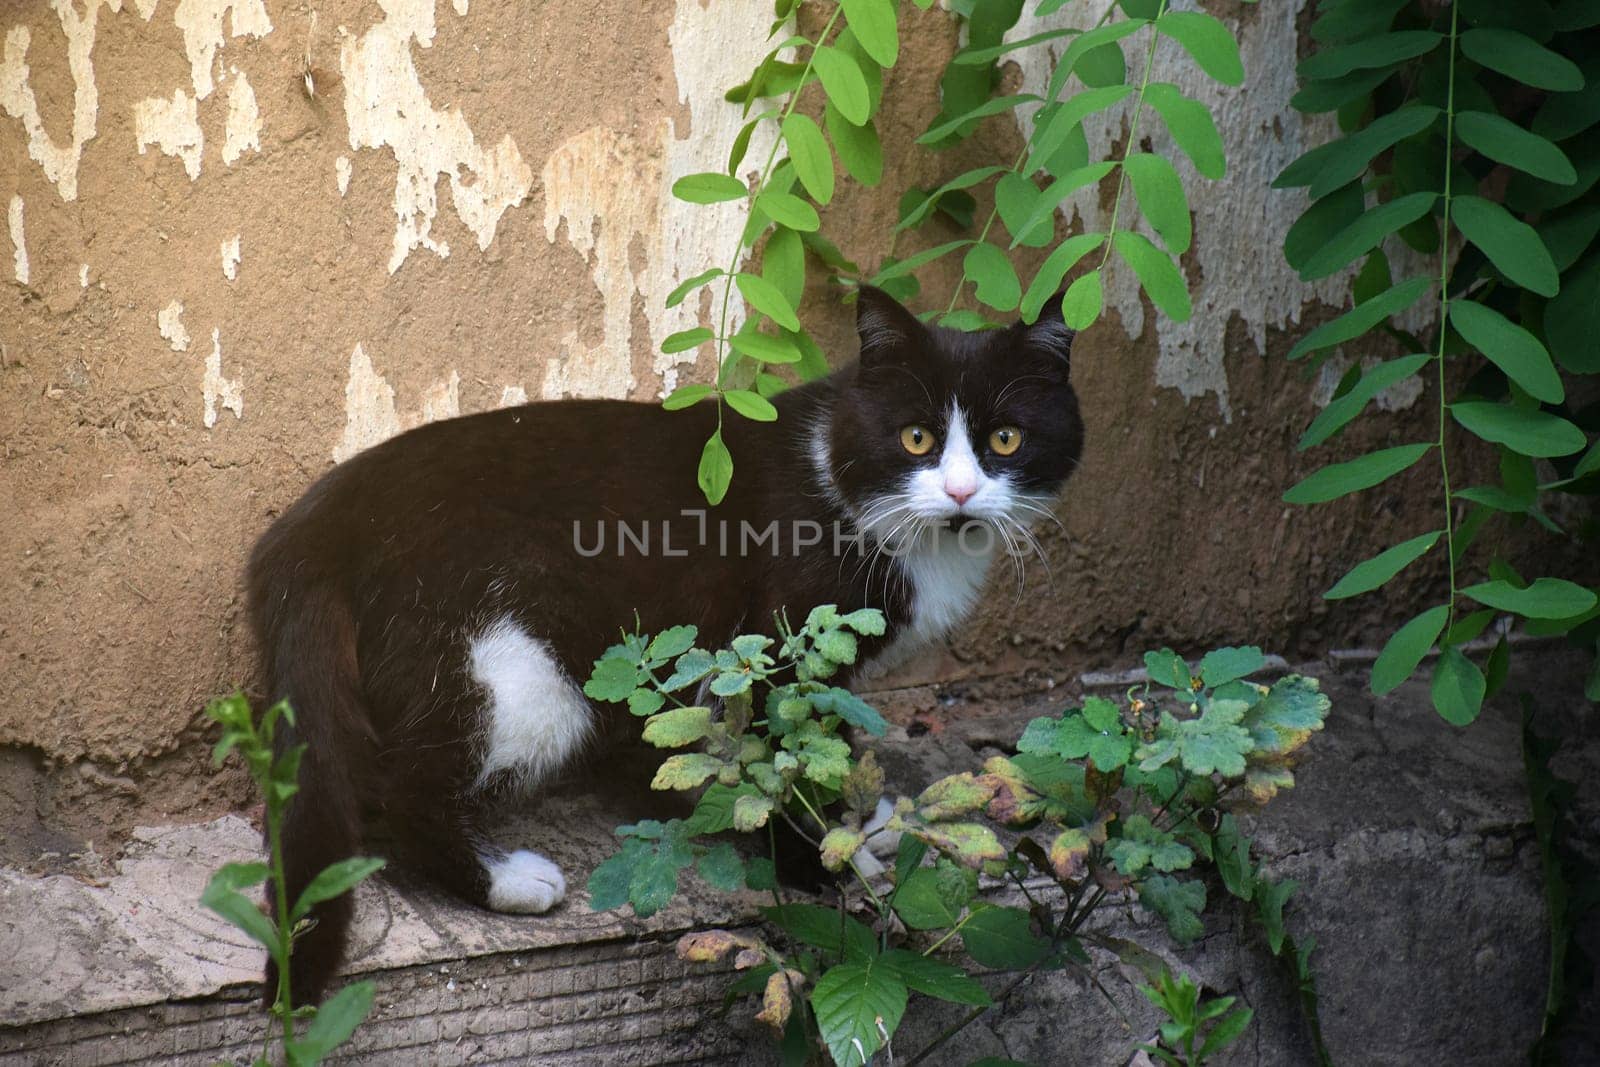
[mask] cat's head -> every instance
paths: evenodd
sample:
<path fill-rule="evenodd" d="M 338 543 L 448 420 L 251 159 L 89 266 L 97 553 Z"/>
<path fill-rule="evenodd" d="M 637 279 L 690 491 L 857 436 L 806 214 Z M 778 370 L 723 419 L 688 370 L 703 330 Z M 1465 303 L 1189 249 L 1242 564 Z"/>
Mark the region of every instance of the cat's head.
<path fill-rule="evenodd" d="M 975 519 L 1024 526 L 1042 514 L 1080 460 L 1083 430 L 1069 375 L 1073 333 L 1062 321 L 1059 298 L 1050 300 L 1032 326 L 1018 322 L 1008 328 L 967 332 L 926 325 L 883 291 L 863 285 L 856 307 L 861 349 L 858 365 L 846 374 L 831 412 L 826 439 L 817 441 L 819 466 L 825 466 L 833 487 L 861 525 L 881 538 Z"/>

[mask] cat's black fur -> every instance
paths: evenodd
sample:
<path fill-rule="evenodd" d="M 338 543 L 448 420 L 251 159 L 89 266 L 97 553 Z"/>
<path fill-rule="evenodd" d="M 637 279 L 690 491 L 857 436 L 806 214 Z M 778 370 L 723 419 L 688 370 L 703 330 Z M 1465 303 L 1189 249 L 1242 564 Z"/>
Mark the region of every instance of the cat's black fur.
<path fill-rule="evenodd" d="M 697 521 L 681 513 L 705 506 L 694 477 L 701 449 L 716 420 L 713 404 L 671 414 L 654 404 L 589 399 L 539 403 L 427 424 L 369 449 L 332 469 L 276 520 L 257 544 L 249 566 L 249 604 L 270 699 L 289 699 L 298 715 L 292 740 L 308 745 L 284 828 L 290 901 L 324 865 L 359 851 L 366 808 L 386 816 L 396 858 L 475 904 L 488 904 L 492 878 L 482 857 L 504 855 L 482 836 L 483 804 L 530 777 L 506 770 L 484 779 L 489 691 L 473 677 L 468 643 L 497 619 L 509 619 L 546 647 L 568 680 L 580 685 L 595 658 L 636 615 L 645 631 L 693 622 L 705 647 L 716 647 L 738 631 L 769 630 L 775 610 L 801 617 L 817 603 L 881 607 L 890 620 L 887 638 L 863 643 L 866 661 L 907 626 L 918 608 L 916 591 L 901 562 L 836 556 L 831 523 L 846 527 L 939 453 L 915 458 L 900 443 L 901 428 L 920 423 L 942 436 L 952 399 L 968 412 L 973 450 L 986 475 L 1004 474 L 1033 500 L 1055 493 L 1077 463 L 1083 436 L 1068 372 L 1071 337 L 1053 300 L 1034 325 L 971 334 L 923 326 L 888 296 L 866 288 L 858 304 L 861 360 L 776 397 L 775 424 L 728 417 L 723 432 L 737 465 L 727 500 L 706 514 L 710 525 L 814 520 L 830 533 L 798 555 L 721 553 L 715 533 L 696 544 Z M 316 924 L 297 945 L 292 986 L 297 1002 L 320 996 L 342 955 L 351 908 L 348 894 L 316 908 Z M 616 551 L 614 522 L 672 524 L 674 554 Z M 1022 427 L 1025 444 L 1009 458 L 984 448 L 992 427 Z M 600 521 L 609 525 L 605 552 L 588 558 L 574 548 L 574 523 L 580 524 L 580 542 L 592 546 Z"/>

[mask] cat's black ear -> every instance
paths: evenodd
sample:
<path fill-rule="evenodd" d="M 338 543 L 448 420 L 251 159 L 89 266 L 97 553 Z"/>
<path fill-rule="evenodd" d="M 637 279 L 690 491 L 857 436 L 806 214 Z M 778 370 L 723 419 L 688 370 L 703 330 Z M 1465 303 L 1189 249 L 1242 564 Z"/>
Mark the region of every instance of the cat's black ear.
<path fill-rule="evenodd" d="M 887 293 L 875 287 L 863 284 L 859 286 L 856 308 L 861 361 L 864 365 L 903 352 L 912 341 L 924 334 L 924 328 L 914 315 Z"/>
<path fill-rule="evenodd" d="M 1066 369 L 1070 370 L 1071 347 L 1076 333 L 1065 324 L 1062 313 L 1062 294 L 1058 293 L 1047 300 L 1042 307 L 1036 320 L 1030 325 L 1019 321 L 1014 327 L 1020 347 L 1026 351 L 1046 355 L 1059 360 Z"/>

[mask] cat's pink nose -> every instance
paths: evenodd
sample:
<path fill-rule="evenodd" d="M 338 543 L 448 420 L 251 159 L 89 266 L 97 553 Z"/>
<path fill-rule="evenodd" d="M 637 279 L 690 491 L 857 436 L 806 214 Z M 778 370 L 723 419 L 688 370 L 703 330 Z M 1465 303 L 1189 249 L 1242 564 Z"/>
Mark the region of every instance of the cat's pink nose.
<path fill-rule="evenodd" d="M 953 487 L 946 485 L 946 494 L 959 506 L 963 506 L 975 493 L 975 488 L 965 487 Z"/>

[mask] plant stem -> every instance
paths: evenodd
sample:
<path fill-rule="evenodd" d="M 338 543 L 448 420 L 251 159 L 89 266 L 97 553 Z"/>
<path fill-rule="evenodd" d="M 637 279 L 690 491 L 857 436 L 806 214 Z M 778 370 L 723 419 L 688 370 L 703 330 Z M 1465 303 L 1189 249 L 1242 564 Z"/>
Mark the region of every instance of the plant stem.
<path fill-rule="evenodd" d="M 1459 4 L 1452 4 L 1448 45 L 1449 55 L 1444 159 L 1443 202 L 1440 255 L 1440 301 L 1437 356 L 1438 412 L 1438 432 L 1437 443 L 1444 495 L 1444 518 L 1448 560 L 1449 592 L 1444 632 L 1447 636 L 1453 623 L 1457 592 L 1455 535 L 1453 509 L 1446 441 L 1448 406 L 1446 399 L 1445 344 L 1447 335 L 1450 215 L 1452 193 L 1454 97 L 1459 10 Z"/>
<path fill-rule="evenodd" d="M 1139 123 L 1153 67 L 1153 61 L 1160 34 L 1155 31 L 1153 18 L 1150 30 L 1150 42 L 1146 53 L 1145 64 L 1134 109 L 1130 121 L 1129 134 L 1117 166 L 1118 178 L 1110 219 L 1104 242 L 1101 261 L 1096 270 L 1103 270 L 1108 262 L 1120 214 L 1120 207 L 1127 179 L 1126 161 L 1132 153 L 1137 142 Z M 1155 18 L 1159 19 L 1166 12 L 1167 0 L 1161 0 Z"/>
<path fill-rule="evenodd" d="M 980 244 L 984 242 L 998 214 L 998 206 L 997 201 L 992 207 L 975 244 Z M 965 284 L 966 279 L 964 271 L 959 278 L 944 313 L 948 315 L 954 310 Z M 1022 150 L 1009 169 L 1013 173 L 1017 173 L 1029 155 L 1029 139 L 1024 139 Z M 1099 27 L 1107 23 L 1116 8 L 1116 4 L 1109 4 L 1091 29 Z M 1053 98 L 1040 104 L 1041 109 L 1055 102 Z M 896 230 L 892 241 L 897 242 L 901 231 Z M 894 246 L 892 242 L 889 255 L 893 254 Z M 1140 97 L 1142 103 L 1143 93 L 1142 86 Z M 1147 67 L 1146 78 L 1147 83 L 1149 71 Z M 1163 0 L 1163 11 L 1165 6 L 1165 0 Z"/>
<path fill-rule="evenodd" d="M 856 865 L 853 856 L 845 861 L 861 884 L 877 910 L 882 914 L 885 910 L 885 906 L 871 885 L 869 881 Z M 826 832 L 828 825 L 827 821 L 807 799 L 797 787 L 792 793 L 801 803 L 822 829 Z"/>
<path fill-rule="evenodd" d="M 293 934 L 293 924 L 290 920 L 281 837 L 282 806 L 271 799 L 270 782 L 257 782 L 267 796 L 267 814 L 270 857 L 276 905 L 278 946 L 278 983 L 275 1006 L 281 1021 L 283 1046 L 286 1058 L 294 1036 L 290 974 Z"/>
<path fill-rule="evenodd" d="M 920 954 L 926 957 L 933 954 L 960 931 L 977 912 L 970 911 L 941 937 Z"/>
<path fill-rule="evenodd" d="M 755 188 L 757 197 L 765 187 L 772 171 L 778 150 L 785 140 L 782 131 L 783 123 L 793 112 L 810 76 L 817 49 L 824 45 L 843 11 L 841 5 L 836 7 L 812 47 L 795 88 L 777 120 L 778 130 L 763 166 Z M 716 387 L 718 391 L 719 425 L 720 431 L 721 396 L 727 372 L 731 369 L 731 358 L 734 354 L 727 351 L 728 319 L 733 285 L 745 248 L 744 234 L 742 229 L 738 243 L 724 276 L 724 285 L 716 341 L 718 372 Z"/>

